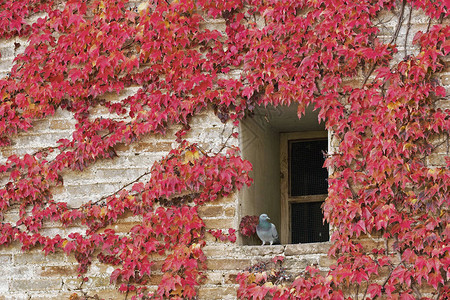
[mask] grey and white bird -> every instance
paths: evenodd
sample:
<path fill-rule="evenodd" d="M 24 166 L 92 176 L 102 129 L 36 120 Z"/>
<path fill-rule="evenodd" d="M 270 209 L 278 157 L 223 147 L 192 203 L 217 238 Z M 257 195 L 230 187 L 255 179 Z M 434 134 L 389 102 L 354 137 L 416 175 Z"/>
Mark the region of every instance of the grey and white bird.
<path fill-rule="evenodd" d="M 279 242 L 278 234 L 275 225 L 269 222 L 270 219 L 267 214 L 261 214 L 259 218 L 259 223 L 256 228 L 256 232 L 261 241 L 263 246 L 267 241 L 271 246 L 275 241 L 275 243 Z"/>

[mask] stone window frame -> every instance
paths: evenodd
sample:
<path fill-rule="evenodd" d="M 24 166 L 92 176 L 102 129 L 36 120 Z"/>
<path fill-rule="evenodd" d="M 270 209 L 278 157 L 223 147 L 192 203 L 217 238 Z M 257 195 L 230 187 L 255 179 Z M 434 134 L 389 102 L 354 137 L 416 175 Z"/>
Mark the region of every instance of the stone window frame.
<path fill-rule="evenodd" d="M 279 234 L 281 240 L 281 244 L 291 244 L 291 213 L 290 209 L 292 203 L 320 202 L 325 200 L 328 194 L 297 196 L 291 196 L 289 192 L 289 142 L 297 140 L 315 140 L 327 138 L 328 144 L 328 149 L 330 149 L 330 132 L 326 131 L 304 131 L 298 132 L 280 133 L 280 192 L 281 218 L 281 226 Z"/>

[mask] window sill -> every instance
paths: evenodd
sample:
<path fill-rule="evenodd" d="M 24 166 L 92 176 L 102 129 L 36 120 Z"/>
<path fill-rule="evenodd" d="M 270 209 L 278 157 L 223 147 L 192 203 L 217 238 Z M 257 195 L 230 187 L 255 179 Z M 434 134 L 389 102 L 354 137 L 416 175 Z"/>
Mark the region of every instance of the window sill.
<path fill-rule="evenodd" d="M 275 245 L 263 245 L 265 246 L 257 245 L 246 245 L 238 246 L 244 251 L 252 255 L 262 256 L 267 255 L 280 255 L 284 254 L 286 256 L 300 255 L 311 254 L 327 254 L 332 244 L 329 241 L 327 242 L 308 243 L 302 244 L 297 244 Z"/>

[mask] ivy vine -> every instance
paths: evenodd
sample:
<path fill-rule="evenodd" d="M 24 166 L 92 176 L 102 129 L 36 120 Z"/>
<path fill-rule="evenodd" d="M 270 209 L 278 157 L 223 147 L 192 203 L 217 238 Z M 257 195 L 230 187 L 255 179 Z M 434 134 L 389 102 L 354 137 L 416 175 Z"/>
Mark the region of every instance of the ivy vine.
<path fill-rule="evenodd" d="M 205 226 L 197 211 L 198 206 L 228 195 L 251 183 L 249 162 L 243 160 L 236 149 L 213 154 L 184 141 L 192 116 L 211 108 L 221 121 L 235 125 L 258 105 L 299 105 L 299 118 L 308 105 L 314 105 L 327 128 L 333 133 L 336 151 L 328 154 L 325 166 L 334 169 L 329 181 L 329 195 L 324 206 L 325 217 L 334 229 L 329 256 L 337 256 L 337 264 L 324 276 L 312 268 L 290 286 L 278 281 L 271 282 L 248 271 L 239 276 L 239 296 L 258 300 L 270 294 L 276 299 L 343 299 L 347 287 L 356 287 L 355 300 L 360 292 L 371 298 L 416 299 L 429 297 L 421 292 L 424 286 L 433 286 L 435 299 L 449 299 L 450 261 L 450 161 L 448 153 L 450 113 L 439 106 L 449 98 L 439 80 L 439 74 L 447 70 L 450 47 L 449 5 L 445 1 L 405 0 L 400 3 L 393 0 L 283 0 L 279 1 L 245 0 L 182 0 L 172 1 L 80 0 L 56 1 L 34 0 L 3 0 L 0 7 L 0 30 L 2 38 L 26 44 L 24 52 L 16 56 L 10 74 L 0 80 L 0 146 L 7 146 L 17 133 L 33 129 L 33 121 L 50 117 L 59 109 L 72 113 L 77 123 L 70 139 L 59 139 L 57 146 L 21 156 L 13 155 L 0 165 L 0 171 L 7 182 L 0 190 L 0 246 L 19 241 L 25 251 L 39 246 L 45 253 L 58 252 L 73 254 L 79 263 L 79 273 L 84 274 L 94 259 L 115 266 L 110 279 L 123 292 L 133 292 L 135 298 L 194 298 L 205 268 Z M 89 200 L 79 208 L 52 199 L 52 188 L 63 184 L 63 172 L 68 169 L 82 171 L 97 160 L 115 158 L 118 144 L 129 145 L 150 134 L 165 134 L 168 127 L 177 124 L 182 126 L 173 139 L 180 145 L 150 168 L 148 181 L 139 179 L 106 198 Z M 410 34 L 411 14 L 418 12 L 429 17 L 428 29 L 415 33 L 413 43 L 416 51 L 408 53 L 399 61 L 397 38 L 403 23 Z M 67 226 L 80 224 L 88 229 L 64 237 L 44 235 L 40 230 L 47 220 Z M 149 293 L 146 286 L 153 265 L 152 254 L 164 255 L 163 278 L 155 293 Z M 398 12 L 398 23 L 389 42 L 381 38 L 377 18 L 388 12 Z M 129 212 L 143 218 L 128 234 L 118 234 L 108 227 Z M 426 159 L 447 142 L 445 165 L 430 166 Z M 386 246 L 368 250 L 357 239 L 363 236 L 378 236 Z M 105 100 L 105 95 L 137 86 L 139 91 L 120 101 Z M 225 32 L 210 29 L 205 25 L 209 19 L 223 19 L 226 26 Z M 4 221 L 4 214 L 13 208 L 19 210 L 19 220 L 14 223 Z M 227 233 L 211 231 L 220 240 L 235 241 L 234 228 Z M 108 109 L 112 117 L 94 117 L 91 111 L 98 106 Z M 384 270 L 388 270 L 383 282 L 372 280 Z"/>

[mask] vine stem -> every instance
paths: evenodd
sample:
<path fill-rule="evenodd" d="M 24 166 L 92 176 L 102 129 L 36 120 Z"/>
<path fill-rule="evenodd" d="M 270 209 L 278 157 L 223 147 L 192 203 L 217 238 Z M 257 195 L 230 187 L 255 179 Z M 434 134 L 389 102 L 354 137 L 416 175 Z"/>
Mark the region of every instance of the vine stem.
<path fill-rule="evenodd" d="M 369 285 L 369 281 L 367 281 L 366 288 L 363 296 L 362 299 L 366 299 L 366 296 L 368 291 Z"/>
<path fill-rule="evenodd" d="M 234 134 L 234 130 L 232 130 L 231 134 L 228 136 L 226 140 L 222 143 L 221 148 L 214 154 L 217 155 L 226 147 L 229 140 L 232 136 Z M 225 130 L 225 126 L 223 131 L 224 132 Z"/>
<path fill-rule="evenodd" d="M 137 182 L 145 176 L 151 174 L 151 171 L 146 171 L 148 172 L 145 172 L 136 178 L 132 181 L 124 185 L 120 188 L 111 194 L 106 196 L 101 197 L 100 199 L 92 203 L 93 204 L 97 204 L 102 201 L 114 195 L 115 195 L 124 189 Z M 76 208 L 74 209 L 77 209 L 82 208 L 80 207 Z"/>
<path fill-rule="evenodd" d="M 430 16 L 428 23 L 426 31 L 426 33 L 428 33 L 432 22 L 432 18 Z"/>
<path fill-rule="evenodd" d="M 392 39 L 390 42 L 390 44 L 394 44 L 396 41 L 398 37 L 400 30 L 401 27 L 403 23 L 403 18 L 406 4 L 406 0 L 403 0 L 400 14 L 397 26 Z"/>
<path fill-rule="evenodd" d="M 374 63 L 373 64 L 367 75 L 365 77 L 361 87 L 364 87 L 366 84 L 370 76 L 371 76 L 375 69 L 377 65 L 378 64 Z"/>
<path fill-rule="evenodd" d="M 400 262 L 399 264 L 396 265 L 398 266 L 392 267 L 392 270 L 391 268 L 390 272 L 387 277 L 383 283 L 381 287 L 382 287 L 382 289 L 384 288 L 389 280 L 392 276 L 393 270 L 401 264 Z M 374 300 L 378 298 L 378 295 L 375 295 L 373 299 Z"/>
<path fill-rule="evenodd" d="M 412 11 L 413 9 L 411 5 L 409 12 L 407 27 L 407 31 L 406 32 L 404 42 L 404 53 L 405 59 L 407 56 L 407 42 L 409 34 L 411 27 L 411 23 Z"/>

